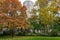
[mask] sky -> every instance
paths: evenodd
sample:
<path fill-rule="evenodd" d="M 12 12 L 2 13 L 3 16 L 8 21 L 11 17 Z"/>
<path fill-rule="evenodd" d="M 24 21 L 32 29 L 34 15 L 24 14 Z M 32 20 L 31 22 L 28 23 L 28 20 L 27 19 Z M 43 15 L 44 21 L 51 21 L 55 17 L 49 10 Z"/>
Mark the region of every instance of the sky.
<path fill-rule="evenodd" d="M 20 0 L 23 5 L 23 2 L 26 0 Z M 35 2 L 35 0 L 31 0 L 31 1 Z"/>

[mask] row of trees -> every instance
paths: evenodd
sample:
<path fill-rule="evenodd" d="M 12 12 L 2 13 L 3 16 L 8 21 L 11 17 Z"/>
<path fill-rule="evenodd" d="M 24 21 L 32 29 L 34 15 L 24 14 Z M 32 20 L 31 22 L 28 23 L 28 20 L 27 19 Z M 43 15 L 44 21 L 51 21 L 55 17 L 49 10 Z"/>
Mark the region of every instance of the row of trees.
<path fill-rule="evenodd" d="M 47 0 L 43 1 L 45 0 L 36 0 L 34 7 L 31 12 L 32 14 L 32 16 L 31 17 L 27 19 L 27 17 L 26 10 L 27 10 L 25 6 L 22 6 L 20 2 L 18 1 L 20 0 L 4 0 L 0 2 L 0 35 L 2 33 L 7 34 L 8 33 L 9 34 L 13 34 L 11 35 L 16 34 L 25 35 L 29 34 L 29 35 L 33 34 L 33 35 L 37 33 L 37 35 L 60 35 L 60 16 L 59 18 L 60 14 L 59 16 L 60 11 L 58 10 L 60 10 L 60 6 L 58 5 L 60 5 L 59 0 L 58 1 L 56 0 L 50 0 L 52 1 Z M 2 31 L 3 32 L 1 32 L 1 31 Z"/>
<path fill-rule="evenodd" d="M 40 30 L 41 33 L 39 34 L 46 35 L 57 35 L 58 34 L 59 36 L 60 30 L 60 20 L 59 22 L 60 19 L 59 14 L 60 16 L 59 11 L 60 13 L 59 9 L 60 11 L 60 5 L 59 7 L 60 3 L 59 4 L 60 1 L 58 0 L 59 1 L 55 0 L 37 0 L 32 11 L 32 15 L 33 14 L 31 18 L 29 18 L 30 25 L 32 26 L 34 30 Z"/>

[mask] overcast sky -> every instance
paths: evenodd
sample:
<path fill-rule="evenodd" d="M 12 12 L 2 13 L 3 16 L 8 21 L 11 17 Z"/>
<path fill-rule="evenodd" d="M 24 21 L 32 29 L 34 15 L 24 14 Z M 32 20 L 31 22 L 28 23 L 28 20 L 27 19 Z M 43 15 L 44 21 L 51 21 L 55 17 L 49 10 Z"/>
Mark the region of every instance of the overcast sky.
<path fill-rule="evenodd" d="M 20 0 L 23 5 L 23 2 L 26 0 Z M 35 2 L 35 0 L 31 0 L 31 1 Z"/>

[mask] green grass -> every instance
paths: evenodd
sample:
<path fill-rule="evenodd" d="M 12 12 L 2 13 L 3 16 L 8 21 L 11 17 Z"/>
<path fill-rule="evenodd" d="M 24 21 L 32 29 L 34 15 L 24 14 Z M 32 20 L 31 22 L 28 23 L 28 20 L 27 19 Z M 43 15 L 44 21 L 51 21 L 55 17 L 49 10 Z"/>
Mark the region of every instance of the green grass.
<path fill-rule="evenodd" d="M 0 40 L 60 40 L 60 37 L 46 37 L 34 36 L 17 36 L 19 37 L 15 36 L 17 37 L 0 37 Z"/>

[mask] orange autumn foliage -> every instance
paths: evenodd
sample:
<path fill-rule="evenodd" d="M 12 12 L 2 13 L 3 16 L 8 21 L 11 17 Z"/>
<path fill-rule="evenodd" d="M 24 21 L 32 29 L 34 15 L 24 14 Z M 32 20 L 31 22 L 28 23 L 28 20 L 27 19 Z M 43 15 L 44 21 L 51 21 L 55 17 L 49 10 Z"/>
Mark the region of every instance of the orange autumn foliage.
<path fill-rule="evenodd" d="M 26 7 L 21 5 L 21 1 L 20 3 L 19 0 L 4 0 L 1 6 L 0 7 L 1 7 L 0 10 L 0 23 L 3 22 L 4 23 L 5 22 L 8 22 L 13 24 L 13 28 L 15 25 L 15 23 L 18 24 L 18 27 L 25 28 L 27 28 L 27 21 L 26 20 L 27 16 L 26 11 Z M 19 16 L 17 12 L 17 11 L 21 12 Z M 9 11 L 10 13 L 8 16 Z M 8 28 L 10 24 L 11 25 L 10 23 L 8 26 Z M 4 20 L 4 22 L 3 21 L 1 20 Z M 10 15 L 12 16 L 9 16 Z M 22 16 L 21 17 L 21 15 L 22 15 Z"/>

